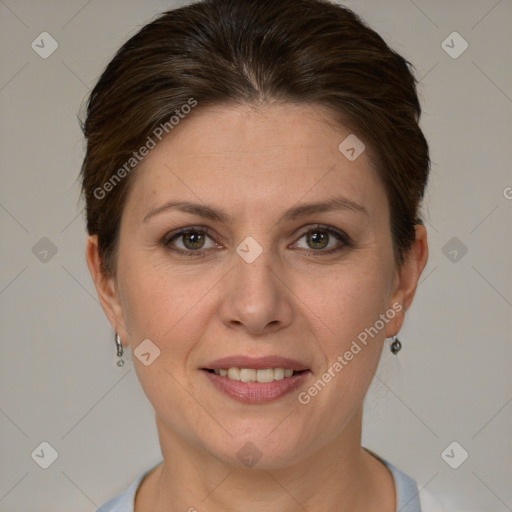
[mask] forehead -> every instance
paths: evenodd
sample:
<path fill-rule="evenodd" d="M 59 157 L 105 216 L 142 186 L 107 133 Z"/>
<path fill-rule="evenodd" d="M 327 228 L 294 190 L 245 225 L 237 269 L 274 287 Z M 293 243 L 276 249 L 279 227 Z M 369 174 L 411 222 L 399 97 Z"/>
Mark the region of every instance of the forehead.
<path fill-rule="evenodd" d="M 136 172 L 125 208 L 139 219 L 146 211 L 174 198 L 214 204 L 225 209 L 232 206 L 235 215 L 261 215 L 268 211 L 300 202 L 310 202 L 340 194 L 365 206 L 370 212 L 386 206 L 384 190 L 371 162 L 368 147 L 356 159 L 351 160 L 339 149 L 340 143 L 353 134 L 346 128 L 334 122 L 329 112 L 321 107 L 288 104 L 276 106 L 267 105 L 260 108 L 226 105 L 198 108 L 187 117 L 143 159 Z"/>

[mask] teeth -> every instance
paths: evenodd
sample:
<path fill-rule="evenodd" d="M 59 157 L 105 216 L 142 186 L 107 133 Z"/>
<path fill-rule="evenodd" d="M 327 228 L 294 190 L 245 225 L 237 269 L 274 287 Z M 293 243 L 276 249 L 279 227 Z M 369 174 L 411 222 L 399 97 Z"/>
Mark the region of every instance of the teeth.
<path fill-rule="evenodd" d="M 282 368 L 278 368 L 274 369 L 274 380 L 280 380 L 284 378 L 285 374 L 285 370 Z"/>
<path fill-rule="evenodd" d="M 257 371 L 254 369 L 248 369 L 242 368 L 244 369 L 240 369 L 239 376 L 240 374 L 240 378 L 239 380 L 243 382 L 254 382 L 256 381 Z"/>
<path fill-rule="evenodd" d="M 294 372 L 292 369 L 275 368 L 259 369 L 258 370 L 254 369 L 233 367 L 228 369 L 218 369 L 214 370 L 215 374 L 220 376 L 227 377 L 233 380 L 245 382 L 253 382 L 266 383 L 292 376 Z"/>
<path fill-rule="evenodd" d="M 258 369 L 256 373 L 256 381 L 261 383 L 272 382 L 274 379 L 275 370 L 271 369 Z"/>
<path fill-rule="evenodd" d="M 233 380 L 235 380 L 239 381 L 240 379 L 240 369 L 235 367 L 233 367 L 228 369 L 227 377 Z"/>

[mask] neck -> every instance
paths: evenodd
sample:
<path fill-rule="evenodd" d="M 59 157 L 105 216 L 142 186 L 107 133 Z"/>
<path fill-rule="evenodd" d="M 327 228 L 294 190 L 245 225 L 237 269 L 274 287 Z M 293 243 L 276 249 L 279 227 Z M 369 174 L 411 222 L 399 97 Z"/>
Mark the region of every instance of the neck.
<path fill-rule="evenodd" d="M 263 509 L 269 512 L 294 512 L 298 510 L 318 510 L 342 512 L 394 512 L 396 505 L 393 479 L 386 467 L 361 447 L 361 425 L 362 411 L 359 411 L 339 436 L 296 464 L 277 469 L 238 468 L 226 464 L 200 448 L 191 445 L 168 430 L 156 419 L 164 462 L 147 477 L 136 496 L 135 511 L 174 512 L 182 511 L 197 512 L 237 511 L 258 512 Z"/>

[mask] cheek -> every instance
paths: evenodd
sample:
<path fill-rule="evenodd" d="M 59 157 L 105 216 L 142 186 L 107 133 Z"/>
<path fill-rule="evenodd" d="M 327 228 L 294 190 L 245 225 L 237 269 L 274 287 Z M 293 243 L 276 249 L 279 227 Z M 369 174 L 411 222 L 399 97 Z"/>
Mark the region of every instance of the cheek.
<path fill-rule="evenodd" d="M 122 298 L 123 314 L 129 334 L 128 338 L 131 349 L 134 368 L 141 386 L 154 409 L 164 418 L 173 418 L 173 426 L 181 430 L 185 438 L 187 431 L 187 421 L 180 416 L 176 419 L 175 411 L 185 409 L 195 410 L 196 404 L 187 389 L 183 375 L 183 367 L 198 335 L 198 324 L 192 324 L 189 319 L 195 308 L 200 307 L 199 300 L 206 290 L 190 287 L 190 280 L 183 281 L 162 268 L 155 268 L 142 259 L 134 258 L 119 265 L 119 277 L 122 284 Z M 158 354 L 147 366 L 137 357 L 139 344 L 148 339 L 158 348 L 153 354 Z M 149 351 L 156 350 L 150 345 Z"/>
<path fill-rule="evenodd" d="M 324 352 L 321 363 L 315 372 L 315 379 L 300 397 L 300 402 L 310 413 L 307 420 L 328 435 L 336 436 L 362 403 L 379 362 L 382 349 L 382 343 L 385 338 L 385 321 L 380 319 L 386 314 L 388 285 L 385 279 L 379 279 L 379 266 L 374 266 L 372 272 L 369 268 L 364 272 L 349 272 L 325 283 L 322 294 L 317 296 L 318 301 L 313 305 L 310 301 L 311 311 L 307 314 L 314 324 L 313 331 L 316 335 L 317 350 Z"/>
<path fill-rule="evenodd" d="M 193 340 L 200 336 L 203 326 L 201 322 L 208 300 L 208 292 L 215 284 L 214 280 L 204 275 L 191 277 L 168 265 L 154 264 L 141 253 L 140 257 L 127 258 L 119 268 L 122 285 L 122 300 L 123 314 L 129 334 L 129 339 L 133 351 L 143 339 L 150 339 L 161 351 L 160 357 L 171 368 L 176 367 L 179 362 L 183 362 L 193 345 Z"/>
<path fill-rule="evenodd" d="M 316 294 L 317 303 L 309 303 L 314 314 L 309 313 L 309 317 L 314 320 L 316 326 L 314 330 L 318 335 L 317 344 L 324 354 L 322 367 L 318 369 L 316 377 L 325 383 L 326 392 L 321 382 L 318 386 L 318 395 L 315 399 L 317 406 L 336 410 L 339 414 L 333 415 L 329 421 L 336 423 L 344 420 L 345 415 L 356 408 L 364 396 L 379 362 L 386 331 L 386 325 L 395 315 L 395 310 L 388 311 L 388 303 L 390 295 L 390 269 L 392 269 L 392 260 L 384 262 L 377 257 L 370 257 L 366 254 L 364 265 L 360 259 L 359 264 L 340 268 L 337 276 L 322 283 L 322 293 Z"/>
<path fill-rule="evenodd" d="M 378 256 L 370 257 L 366 256 L 353 264 L 338 268 L 337 275 L 332 275 L 323 281 L 316 294 L 315 311 L 331 334 L 326 338 L 331 339 L 330 349 L 342 349 L 366 329 L 372 326 L 386 310 L 391 292 L 390 263 L 379 260 Z"/>

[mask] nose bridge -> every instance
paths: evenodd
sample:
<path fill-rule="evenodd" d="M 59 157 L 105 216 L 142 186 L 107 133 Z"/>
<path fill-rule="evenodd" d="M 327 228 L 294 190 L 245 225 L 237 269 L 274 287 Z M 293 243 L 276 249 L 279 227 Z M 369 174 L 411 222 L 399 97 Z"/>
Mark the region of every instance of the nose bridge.
<path fill-rule="evenodd" d="M 255 302 L 254 306 L 256 307 L 260 304 L 269 304 L 276 301 L 277 295 L 282 292 L 276 281 L 279 281 L 275 270 L 278 265 L 276 256 L 269 247 L 263 247 L 250 236 L 237 247 L 237 254 L 239 258 L 233 273 L 233 281 L 234 291 L 241 302 Z"/>
<path fill-rule="evenodd" d="M 290 297 L 286 287 L 283 283 L 283 277 L 279 275 L 281 266 L 277 255 L 272 250 L 261 245 L 254 238 L 248 237 L 237 248 L 235 267 L 230 275 L 226 284 L 228 288 L 224 296 L 222 312 L 224 322 L 242 324 L 249 330 L 253 332 L 263 331 L 288 324 L 291 320 L 292 306 Z"/>

